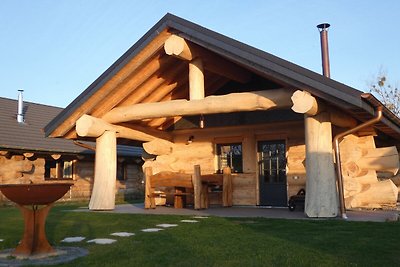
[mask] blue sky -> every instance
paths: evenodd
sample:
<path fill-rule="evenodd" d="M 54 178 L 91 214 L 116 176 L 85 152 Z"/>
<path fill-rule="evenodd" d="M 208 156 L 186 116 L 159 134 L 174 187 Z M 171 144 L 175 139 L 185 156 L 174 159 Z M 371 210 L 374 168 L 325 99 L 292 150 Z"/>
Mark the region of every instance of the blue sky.
<path fill-rule="evenodd" d="M 69 104 L 160 19 L 168 12 L 245 43 L 258 48 L 321 74 L 321 64 L 319 35 L 316 24 L 327 22 L 331 24 L 329 31 L 329 44 L 331 68 L 331 78 L 363 91 L 368 91 L 367 84 L 382 68 L 387 71 L 389 79 L 393 83 L 400 82 L 400 43 L 399 24 L 400 1 L 394 0 L 337 0 L 333 1 L 319 0 L 280 0 L 217 0 L 213 1 L 167 0 L 111 0 L 47 0 L 1 0 L 0 5 L 0 97 L 17 98 L 17 89 L 25 89 L 24 100 L 56 106 L 65 107 Z"/>

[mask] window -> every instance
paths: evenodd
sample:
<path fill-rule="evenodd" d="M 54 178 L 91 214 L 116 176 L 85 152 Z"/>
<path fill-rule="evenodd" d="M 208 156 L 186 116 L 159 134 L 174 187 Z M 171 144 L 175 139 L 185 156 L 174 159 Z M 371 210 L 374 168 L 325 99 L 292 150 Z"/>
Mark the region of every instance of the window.
<path fill-rule="evenodd" d="M 46 160 L 45 165 L 45 175 L 44 175 L 46 179 L 73 179 L 73 161 L 56 160 L 48 159 L 50 160 Z"/>
<path fill-rule="evenodd" d="M 127 164 L 124 162 L 119 162 L 118 160 L 117 165 L 117 180 L 124 181 L 122 180 L 126 180 L 127 176 Z"/>
<path fill-rule="evenodd" d="M 232 171 L 232 172 L 239 173 L 243 172 L 242 153 L 242 144 L 240 143 L 233 143 L 229 144 L 217 144 L 218 166 L 218 173 L 222 173 L 224 167 L 230 167 Z"/>

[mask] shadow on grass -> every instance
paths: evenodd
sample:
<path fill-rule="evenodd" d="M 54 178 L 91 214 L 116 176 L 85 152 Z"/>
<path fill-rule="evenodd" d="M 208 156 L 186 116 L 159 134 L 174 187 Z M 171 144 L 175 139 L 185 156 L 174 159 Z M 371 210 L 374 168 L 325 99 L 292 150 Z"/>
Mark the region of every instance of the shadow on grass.
<path fill-rule="evenodd" d="M 299 249 L 309 251 L 313 253 L 313 257 L 325 257 L 330 258 L 338 265 L 384 266 L 396 266 L 400 260 L 400 255 L 395 245 L 398 241 L 400 237 L 400 222 L 383 223 L 369 222 L 349 222 L 334 220 L 292 220 L 270 219 L 254 219 L 252 223 L 246 223 L 246 219 L 238 218 L 233 220 L 243 227 L 261 236 L 274 238 L 281 241 L 281 244 L 290 244 L 292 254 L 296 254 Z"/>

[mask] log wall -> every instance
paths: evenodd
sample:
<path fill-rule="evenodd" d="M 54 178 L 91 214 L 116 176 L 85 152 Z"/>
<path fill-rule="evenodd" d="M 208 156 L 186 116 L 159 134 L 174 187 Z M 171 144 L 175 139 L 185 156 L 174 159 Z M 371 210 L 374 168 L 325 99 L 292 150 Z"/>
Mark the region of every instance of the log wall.
<path fill-rule="evenodd" d="M 389 147 L 376 148 L 375 142 L 373 136 L 366 136 L 360 137 L 353 135 L 348 135 L 340 142 L 340 148 L 344 188 L 344 196 L 346 208 L 378 208 L 395 207 L 397 203 L 399 189 L 397 183 L 396 175 L 399 169 L 399 155 L 395 146 Z"/>
<path fill-rule="evenodd" d="M 70 181 L 67 179 L 54 179 L 48 180 L 44 178 L 45 174 L 45 158 L 40 156 L 28 158 L 22 155 L 4 156 L 6 155 L 0 157 L 0 184 L 27 183 L 63 182 Z M 94 171 L 94 160 L 75 160 L 74 165 L 74 170 L 73 179 L 74 185 L 69 192 L 64 196 L 63 200 L 68 201 L 87 201 L 90 197 L 93 183 Z M 143 174 L 141 170 L 141 166 L 135 163 L 126 165 L 126 180 L 117 180 L 116 187 L 116 195 L 120 198 L 139 198 L 143 197 Z M 0 203 L 8 201 L 0 192 Z"/>
<path fill-rule="evenodd" d="M 148 153 L 156 155 L 155 159 L 147 159 L 142 168 L 148 167 L 152 167 L 154 173 L 165 171 L 192 173 L 194 165 L 201 165 L 202 174 L 211 174 L 216 172 L 217 168 L 217 158 L 215 150 L 215 144 L 220 143 L 242 143 L 243 163 L 243 173 L 234 173 L 232 178 L 233 182 L 233 205 L 258 205 L 258 177 L 257 154 L 257 141 L 272 140 L 286 140 L 288 166 L 287 170 L 288 197 L 297 193 L 300 189 L 305 188 L 305 168 L 304 164 L 305 156 L 304 133 L 303 122 L 302 122 L 280 123 L 275 123 L 253 126 L 244 126 L 207 129 L 175 130 L 174 134 L 174 142 L 166 142 L 162 140 L 146 143 L 144 144 L 144 148 Z M 221 198 L 220 193 L 210 193 L 210 204 L 221 204 Z M 192 135 L 192 140 L 188 141 Z"/>

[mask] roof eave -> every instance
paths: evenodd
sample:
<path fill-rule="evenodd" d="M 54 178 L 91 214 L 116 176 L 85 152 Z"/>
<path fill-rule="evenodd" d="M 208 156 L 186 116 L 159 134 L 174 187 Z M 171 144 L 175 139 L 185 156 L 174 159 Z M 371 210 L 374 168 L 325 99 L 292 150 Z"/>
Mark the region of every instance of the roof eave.
<path fill-rule="evenodd" d="M 85 102 L 100 88 L 112 77 L 119 71 L 149 43 L 156 36 L 161 32 L 168 27 L 168 22 L 172 17 L 176 17 L 168 13 L 159 21 L 144 35 L 131 47 L 115 62 L 104 72 L 85 90 L 59 114 L 51 121 L 44 127 L 45 136 L 47 137 L 51 136 L 52 132 L 59 127 L 62 122 L 67 118 L 80 106 Z"/>

